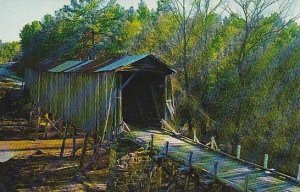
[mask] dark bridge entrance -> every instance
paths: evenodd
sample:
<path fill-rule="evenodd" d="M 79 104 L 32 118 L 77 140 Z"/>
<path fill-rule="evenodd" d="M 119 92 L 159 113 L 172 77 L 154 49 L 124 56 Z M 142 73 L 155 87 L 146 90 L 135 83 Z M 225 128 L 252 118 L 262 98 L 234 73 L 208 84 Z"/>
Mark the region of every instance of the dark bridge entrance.
<path fill-rule="evenodd" d="M 164 114 L 165 92 L 165 75 L 160 73 L 142 72 L 138 72 L 134 73 L 132 72 L 128 72 L 123 74 L 122 82 L 123 86 L 127 81 L 128 83 L 122 91 L 122 107 L 123 119 L 126 123 L 135 127 L 142 127 L 147 128 L 152 127 L 156 127 L 160 125 L 160 120 L 164 118 Z"/>

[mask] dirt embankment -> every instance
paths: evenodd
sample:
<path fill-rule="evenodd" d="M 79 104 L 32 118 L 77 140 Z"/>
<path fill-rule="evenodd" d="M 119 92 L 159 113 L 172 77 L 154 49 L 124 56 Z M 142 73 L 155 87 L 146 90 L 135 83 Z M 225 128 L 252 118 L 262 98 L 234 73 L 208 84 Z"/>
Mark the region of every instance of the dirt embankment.
<path fill-rule="evenodd" d="M 72 140 L 67 138 L 64 158 L 59 156 L 62 141 L 59 136 L 48 140 L 34 140 L 34 128 L 30 127 L 25 120 L 19 120 L 9 121 L 0 121 L 0 156 L 7 162 L 0 162 L 0 191 L 73 191 L 106 191 L 106 181 L 108 173 L 108 149 L 100 149 L 99 153 L 96 157 L 92 155 L 92 150 L 88 150 L 85 167 L 82 171 L 79 171 L 78 166 L 80 155 L 80 149 L 73 158 L 71 154 L 72 146 Z M 82 145 L 82 139 L 78 138 L 77 143 L 78 146 Z"/>

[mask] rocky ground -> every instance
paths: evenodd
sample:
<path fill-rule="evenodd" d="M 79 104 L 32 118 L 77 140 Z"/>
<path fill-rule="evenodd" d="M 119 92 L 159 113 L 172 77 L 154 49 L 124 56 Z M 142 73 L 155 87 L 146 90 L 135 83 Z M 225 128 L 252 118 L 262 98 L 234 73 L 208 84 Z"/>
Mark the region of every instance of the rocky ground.
<path fill-rule="evenodd" d="M 108 162 L 109 150 L 104 148 L 100 149 L 97 157 L 93 156 L 91 150 L 88 151 L 85 166 L 80 172 L 78 167 L 80 155 L 80 149 L 74 158 L 71 155 L 72 142 L 69 138 L 66 143 L 66 148 L 64 157 L 59 157 L 61 142 L 60 136 L 46 140 L 41 139 L 43 133 L 39 133 L 40 137 L 37 141 L 34 137 L 35 133 L 34 129 L 30 127 L 24 119 L 19 119 L 15 120 L 4 120 L 0 121 L 0 191 L 73 191 L 106 191 L 106 183 L 108 175 Z M 82 144 L 82 139 L 78 137 L 77 142 L 78 146 Z"/>

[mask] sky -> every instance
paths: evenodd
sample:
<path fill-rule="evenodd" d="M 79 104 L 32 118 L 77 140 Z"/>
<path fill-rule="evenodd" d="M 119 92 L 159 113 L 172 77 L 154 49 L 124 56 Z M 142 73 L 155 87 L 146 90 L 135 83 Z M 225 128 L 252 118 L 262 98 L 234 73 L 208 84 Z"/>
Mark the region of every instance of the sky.
<path fill-rule="evenodd" d="M 24 25 L 31 22 L 35 20 L 41 20 L 45 14 L 53 14 L 55 10 L 62 8 L 64 4 L 69 4 L 70 0 L 0 0 L 0 38 L 3 42 L 18 41 L 19 39 L 19 34 Z M 117 0 L 119 4 L 123 5 L 127 8 L 131 6 L 137 7 L 140 0 Z M 156 1 L 158 0 L 144 0 L 150 9 L 155 8 L 157 4 Z M 297 6 L 300 10 L 300 0 L 295 0 L 296 2 L 295 8 Z"/>
<path fill-rule="evenodd" d="M 53 14 L 55 10 L 62 8 L 64 4 L 69 4 L 70 0 L 0 0 L 0 39 L 2 42 L 19 41 L 19 34 L 24 25 L 31 22 L 35 20 L 41 20 L 45 14 Z M 134 6 L 136 7 L 140 0 L 118 0 L 118 3 L 126 7 Z M 156 8 L 156 0 L 145 0 L 149 8 Z"/>

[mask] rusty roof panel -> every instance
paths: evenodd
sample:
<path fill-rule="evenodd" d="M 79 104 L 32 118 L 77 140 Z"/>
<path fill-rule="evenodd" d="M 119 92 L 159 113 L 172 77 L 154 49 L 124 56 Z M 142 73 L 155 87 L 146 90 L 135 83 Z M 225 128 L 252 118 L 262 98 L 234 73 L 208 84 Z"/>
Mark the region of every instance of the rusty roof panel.
<path fill-rule="evenodd" d="M 82 63 L 82 61 L 67 61 L 47 71 L 56 73 L 59 72 L 63 72 L 76 66 Z"/>
<path fill-rule="evenodd" d="M 140 54 L 142 55 L 128 56 L 122 57 L 122 58 L 107 65 L 96 70 L 95 72 L 98 72 L 111 71 L 121 67 L 126 66 L 130 64 L 134 63 L 150 55 L 148 54 Z"/>

